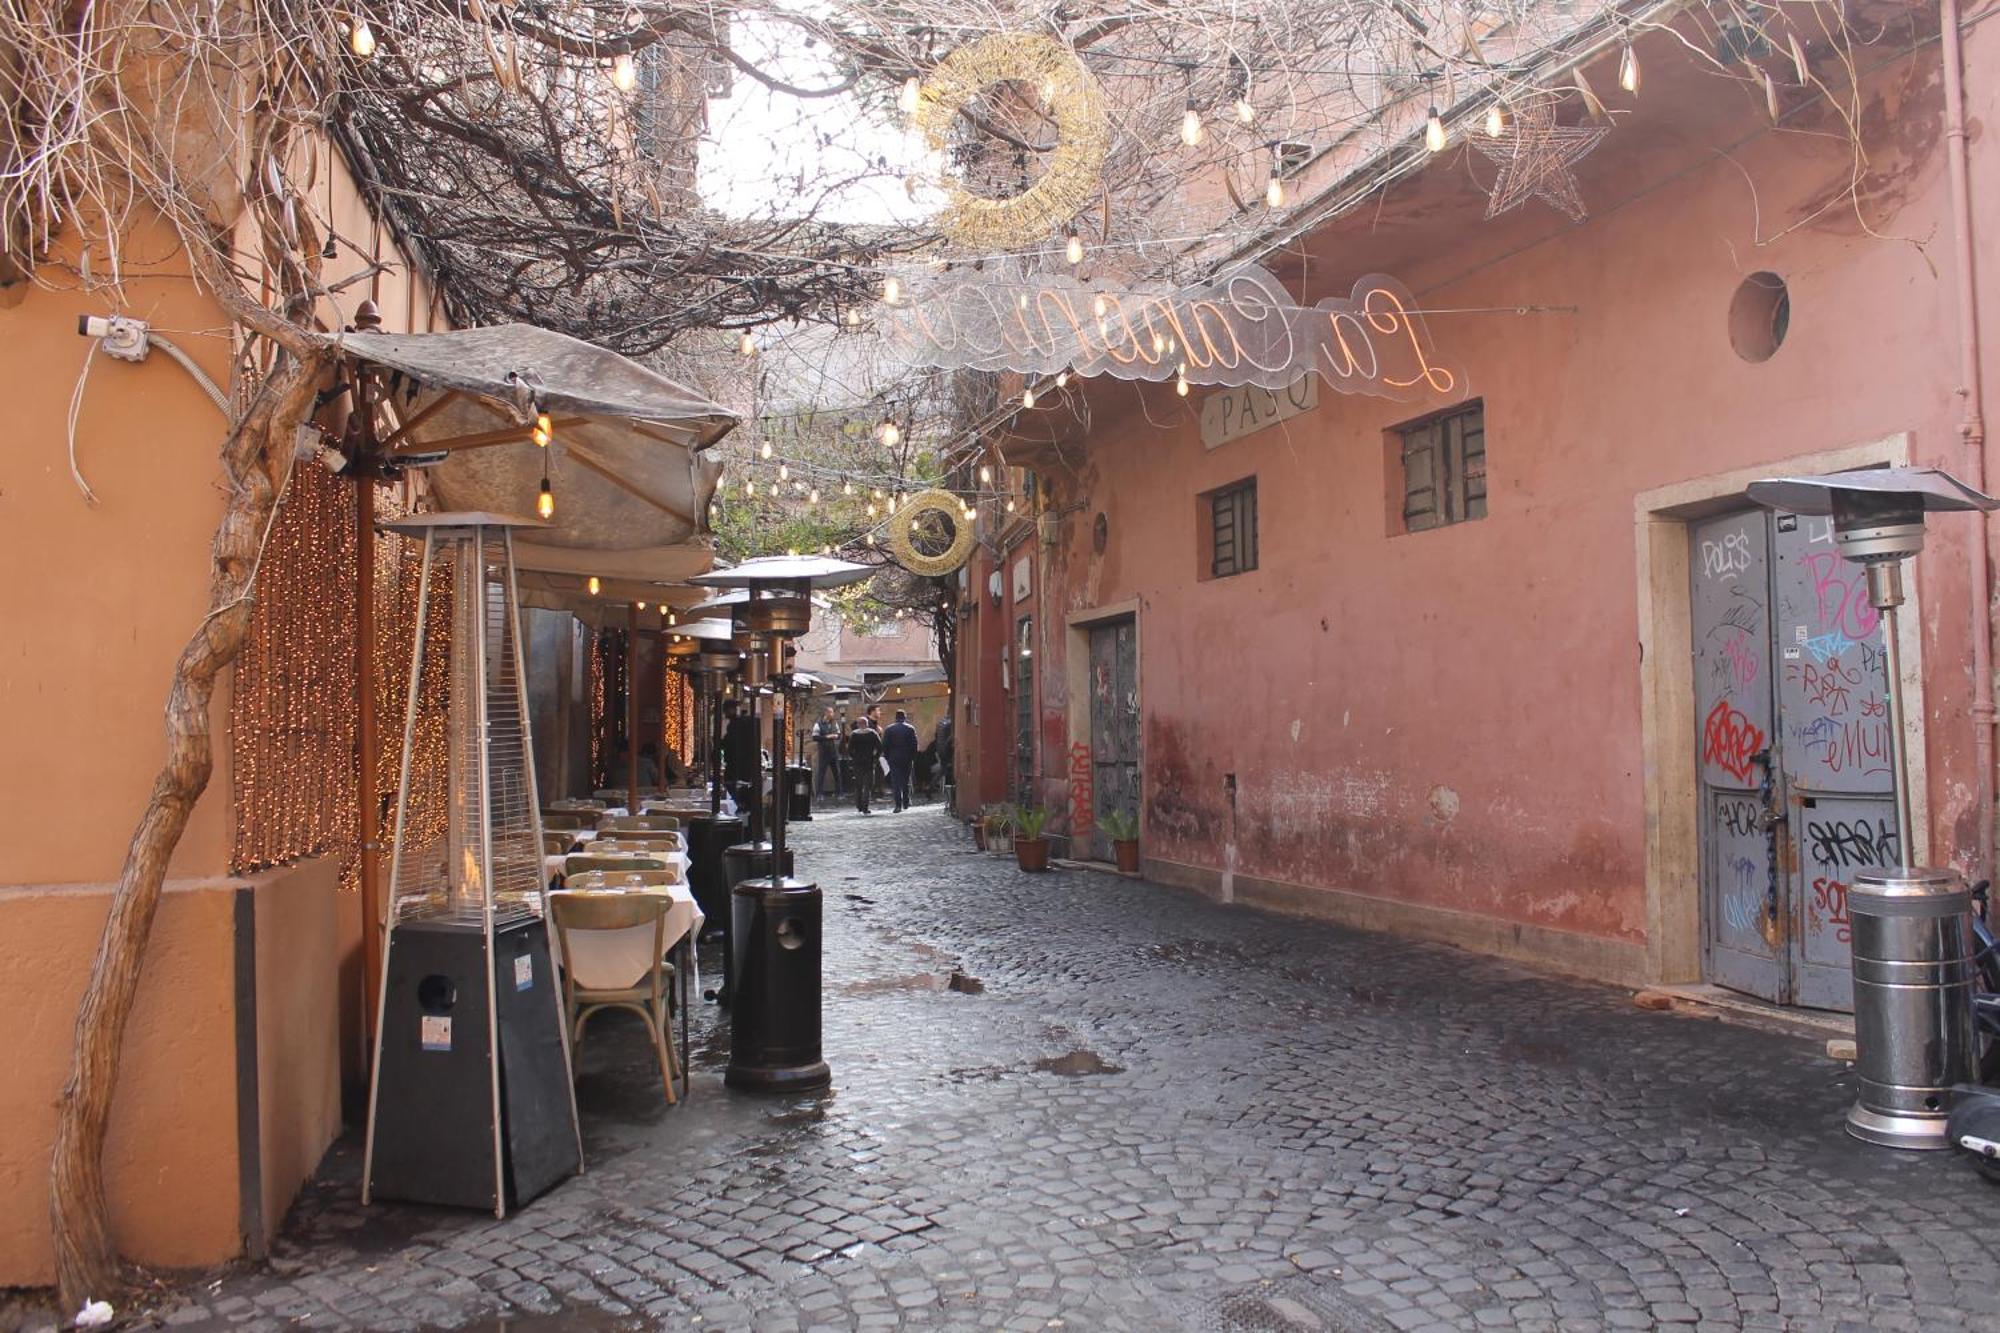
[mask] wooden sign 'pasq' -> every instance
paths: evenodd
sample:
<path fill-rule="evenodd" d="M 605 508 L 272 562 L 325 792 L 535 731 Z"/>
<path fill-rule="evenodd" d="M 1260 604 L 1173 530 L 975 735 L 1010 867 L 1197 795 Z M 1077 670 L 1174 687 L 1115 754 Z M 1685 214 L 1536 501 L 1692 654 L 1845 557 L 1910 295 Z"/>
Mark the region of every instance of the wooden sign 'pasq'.
<path fill-rule="evenodd" d="M 1319 377 L 1309 372 L 1301 375 L 1285 388 L 1275 391 L 1250 384 L 1210 394 L 1202 402 L 1200 412 L 1200 432 L 1204 448 L 1210 450 L 1311 410 L 1319 404 Z"/>

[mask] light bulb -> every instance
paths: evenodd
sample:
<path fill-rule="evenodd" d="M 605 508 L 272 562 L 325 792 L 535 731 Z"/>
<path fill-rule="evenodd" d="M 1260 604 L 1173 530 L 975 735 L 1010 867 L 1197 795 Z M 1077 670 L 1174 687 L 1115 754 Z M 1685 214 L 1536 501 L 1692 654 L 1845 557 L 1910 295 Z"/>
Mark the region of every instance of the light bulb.
<path fill-rule="evenodd" d="M 601 590 L 601 584 L 600 579 L 596 576 L 591 576 L 588 580 L 588 591 L 591 596 L 598 596 Z"/>
<path fill-rule="evenodd" d="M 972 521 L 975 517 L 975 512 L 972 506 L 968 504 L 962 507 L 962 515 L 966 521 Z"/>
<path fill-rule="evenodd" d="M 871 530 L 866 536 L 866 544 L 871 547 L 876 546 L 876 539 L 875 535 Z"/>
<path fill-rule="evenodd" d="M 907 115 L 915 115 L 920 106 L 920 80 L 912 74 L 906 78 L 902 86 L 899 100 L 902 111 Z"/>
<path fill-rule="evenodd" d="M 1032 387 L 1024 388 L 1022 396 L 1022 408 L 1033 408 L 1035 405 L 1035 395 Z"/>
<path fill-rule="evenodd" d="M 1191 101 L 1185 110 L 1180 129 L 1180 136 L 1183 143 L 1190 147 L 1198 146 L 1201 141 L 1204 130 L 1198 109 Z"/>
<path fill-rule="evenodd" d="M 848 309 L 844 315 L 844 322 L 849 327 L 858 327 L 861 321 L 861 317 L 859 311 L 855 309 Z"/>
<path fill-rule="evenodd" d="M 1059 372 L 1055 378 L 1055 384 L 1058 389 L 1065 387 L 1068 382 L 1070 375 L 1069 371 L 1066 369 Z"/>
<path fill-rule="evenodd" d="M 873 499 L 880 502 L 884 497 L 884 493 L 880 488 L 876 488 L 873 492 Z"/>
<path fill-rule="evenodd" d="M 1176 394 L 1183 397 L 1188 395 L 1190 386 L 1185 373 L 1184 363 L 1177 371 L 1176 382 Z"/>
<path fill-rule="evenodd" d="M 666 623 L 671 626 L 677 624 L 677 617 L 670 607 L 662 606 L 661 609 L 666 619 Z"/>
<path fill-rule="evenodd" d="M 531 431 L 531 438 L 538 447 L 547 448 L 552 440 L 552 421 L 549 415 L 545 413 L 538 413 Z"/>
<path fill-rule="evenodd" d="M 1281 207 L 1284 202 L 1284 187 L 1281 179 L 1277 174 L 1273 174 L 1268 180 L 1264 198 L 1268 207 L 1275 208 Z"/>
<path fill-rule="evenodd" d="M 1165 352 L 1165 342 L 1162 336 L 1156 332 L 1152 335 L 1151 344 L 1153 352 L 1157 355 Z"/>
<path fill-rule="evenodd" d="M 356 57 L 363 59 L 371 58 L 377 49 L 376 37 L 366 19 L 357 17 L 353 22 L 349 32 L 349 46 Z"/>
<path fill-rule="evenodd" d="M 541 483 L 536 504 L 537 514 L 544 520 L 551 518 L 554 512 L 554 503 L 549 481 L 545 477 Z"/>
<path fill-rule="evenodd" d="M 1641 73 L 1636 51 L 1628 44 L 1623 50 L 1619 72 L 1619 82 L 1622 89 L 1628 93 L 1636 94 L 1641 88 Z"/>
<path fill-rule="evenodd" d="M 738 349 L 740 354 L 746 357 L 755 355 L 758 349 L 755 339 L 749 330 L 744 330 L 740 335 Z"/>
<path fill-rule="evenodd" d="M 842 491 L 843 495 L 853 495 L 853 487 L 851 481 L 844 481 Z"/>
<path fill-rule="evenodd" d="M 1424 136 L 1427 149 L 1433 153 L 1441 152 L 1447 146 L 1448 137 L 1445 125 L 1437 108 L 1433 105 L 1429 111 Z"/>
<path fill-rule="evenodd" d="M 647 602 L 643 601 L 639 601 L 635 603 L 637 611 L 644 612 L 647 608 Z"/>
<path fill-rule="evenodd" d="M 991 483 L 991 468 L 987 465 L 982 465 L 979 470 L 979 480 L 982 485 Z"/>
<path fill-rule="evenodd" d="M 882 443 L 885 447 L 893 448 L 899 443 L 901 436 L 900 429 L 893 420 L 885 418 L 881 424 L 879 432 Z"/>
<path fill-rule="evenodd" d="M 1079 234 L 1073 231 L 1068 236 L 1065 250 L 1067 261 L 1072 265 L 1080 264 L 1084 256 L 1084 247 Z"/>
<path fill-rule="evenodd" d="M 781 463 L 778 470 L 779 480 L 784 481 L 789 480 L 789 469 L 787 464 Z"/>
<path fill-rule="evenodd" d="M 1094 313 L 1101 320 L 1108 314 L 1108 302 L 1105 294 L 1099 293 L 1094 300 Z"/>
<path fill-rule="evenodd" d="M 883 300 L 892 305 L 898 303 L 901 298 L 901 285 L 897 277 L 892 275 L 885 278 L 882 288 Z"/>
<path fill-rule="evenodd" d="M 877 516 L 877 505 L 871 501 L 867 506 L 867 516 L 873 518 Z"/>
<path fill-rule="evenodd" d="M 1495 102 L 1487 111 L 1484 124 L 1485 133 L 1491 138 L 1498 138 L 1503 135 L 1505 128 L 1505 120 L 1504 113 L 1500 104 Z"/>
<path fill-rule="evenodd" d="M 1005 511 L 1010 514 L 1016 511 L 1016 501 L 1010 497 L 1005 504 Z"/>
<path fill-rule="evenodd" d="M 1255 109 L 1246 97 L 1239 97 L 1235 103 L 1235 112 L 1239 122 L 1245 125 L 1251 124 L 1255 118 Z"/>
<path fill-rule="evenodd" d="M 759 452 L 761 458 L 767 460 L 772 457 L 773 449 L 770 442 L 767 440 L 761 443 Z"/>
<path fill-rule="evenodd" d="M 809 504 L 815 505 L 819 502 L 820 496 L 817 488 L 814 488 L 809 491 L 808 500 Z"/>
<path fill-rule="evenodd" d="M 1056 80 L 1052 77 L 1044 78 L 1041 88 L 1041 95 L 1044 103 L 1053 103 L 1057 94 Z"/>
<path fill-rule="evenodd" d="M 1017 307 L 1025 312 L 1028 306 L 1028 298 L 1025 292 L 1017 294 Z"/>
<path fill-rule="evenodd" d="M 614 56 L 609 69 L 609 78 L 615 88 L 621 92 L 631 92 L 636 85 L 637 73 L 634 57 L 628 52 L 621 52 Z"/>

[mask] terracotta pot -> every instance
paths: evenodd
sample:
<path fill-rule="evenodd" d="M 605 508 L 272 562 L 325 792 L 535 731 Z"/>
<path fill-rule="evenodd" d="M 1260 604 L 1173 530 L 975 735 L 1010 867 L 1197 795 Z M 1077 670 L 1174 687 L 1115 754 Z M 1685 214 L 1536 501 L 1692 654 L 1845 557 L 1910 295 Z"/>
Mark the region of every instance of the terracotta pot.
<path fill-rule="evenodd" d="M 1117 868 L 1121 873 L 1136 874 L 1140 868 L 1139 842 L 1135 839 L 1117 840 L 1112 843 Z"/>
<path fill-rule="evenodd" d="M 1039 872 L 1048 870 L 1050 847 L 1049 840 L 1045 837 L 1030 839 L 1017 836 L 1014 840 L 1014 850 L 1018 866 L 1023 871 Z"/>

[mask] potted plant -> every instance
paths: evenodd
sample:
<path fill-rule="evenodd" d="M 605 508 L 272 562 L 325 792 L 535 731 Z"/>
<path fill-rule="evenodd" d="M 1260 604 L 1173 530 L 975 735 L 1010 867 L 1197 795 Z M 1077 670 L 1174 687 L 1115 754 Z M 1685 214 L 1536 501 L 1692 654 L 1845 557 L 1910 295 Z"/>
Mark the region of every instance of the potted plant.
<path fill-rule="evenodd" d="M 996 854 L 1004 854 L 1007 850 L 1013 819 L 1010 807 L 1002 803 L 986 806 L 983 817 L 985 849 Z"/>
<path fill-rule="evenodd" d="M 1134 874 L 1140 870 L 1137 817 L 1135 813 L 1122 810 L 1115 810 L 1105 815 L 1101 821 L 1101 826 L 1113 849 L 1117 868 L 1121 873 Z"/>
<path fill-rule="evenodd" d="M 985 816 L 983 814 L 966 819 L 972 835 L 976 850 L 983 851 L 987 850 Z"/>
<path fill-rule="evenodd" d="M 1048 839 L 1043 834 L 1048 812 L 1036 806 L 1018 810 L 1014 823 L 1014 836 L 1013 845 L 1018 866 L 1024 871 L 1040 872 L 1048 869 L 1050 848 Z"/>

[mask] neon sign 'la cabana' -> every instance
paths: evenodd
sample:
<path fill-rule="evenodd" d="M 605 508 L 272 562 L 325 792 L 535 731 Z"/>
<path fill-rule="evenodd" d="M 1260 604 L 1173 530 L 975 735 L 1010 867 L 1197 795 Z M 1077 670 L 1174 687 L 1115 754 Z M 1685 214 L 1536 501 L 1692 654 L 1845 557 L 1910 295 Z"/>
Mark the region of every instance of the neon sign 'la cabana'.
<path fill-rule="evenodd" d="M 1392 278 L 1372 274 L 1357 281 L 1349 298 L 1330 298 L 1308 307 L 1298 305 L 1268 271 L 1251 265 L 1204 284 L 1178 289 L 1110 291 L 1062 275 L 912 274 L 897 281 L 898 299 L 876 308 L 877 328 L 915 364 L 1046 374 L 1061 371 L 1156 382 L 1184 376 L 1191 384 L 1283 388 L 1308 371 L 1317 372 L 1331 390 L 1407 400 L 1453 393 L 1459 377 L 1436 361 L 1430 339 L 1408 290 Z"/>

